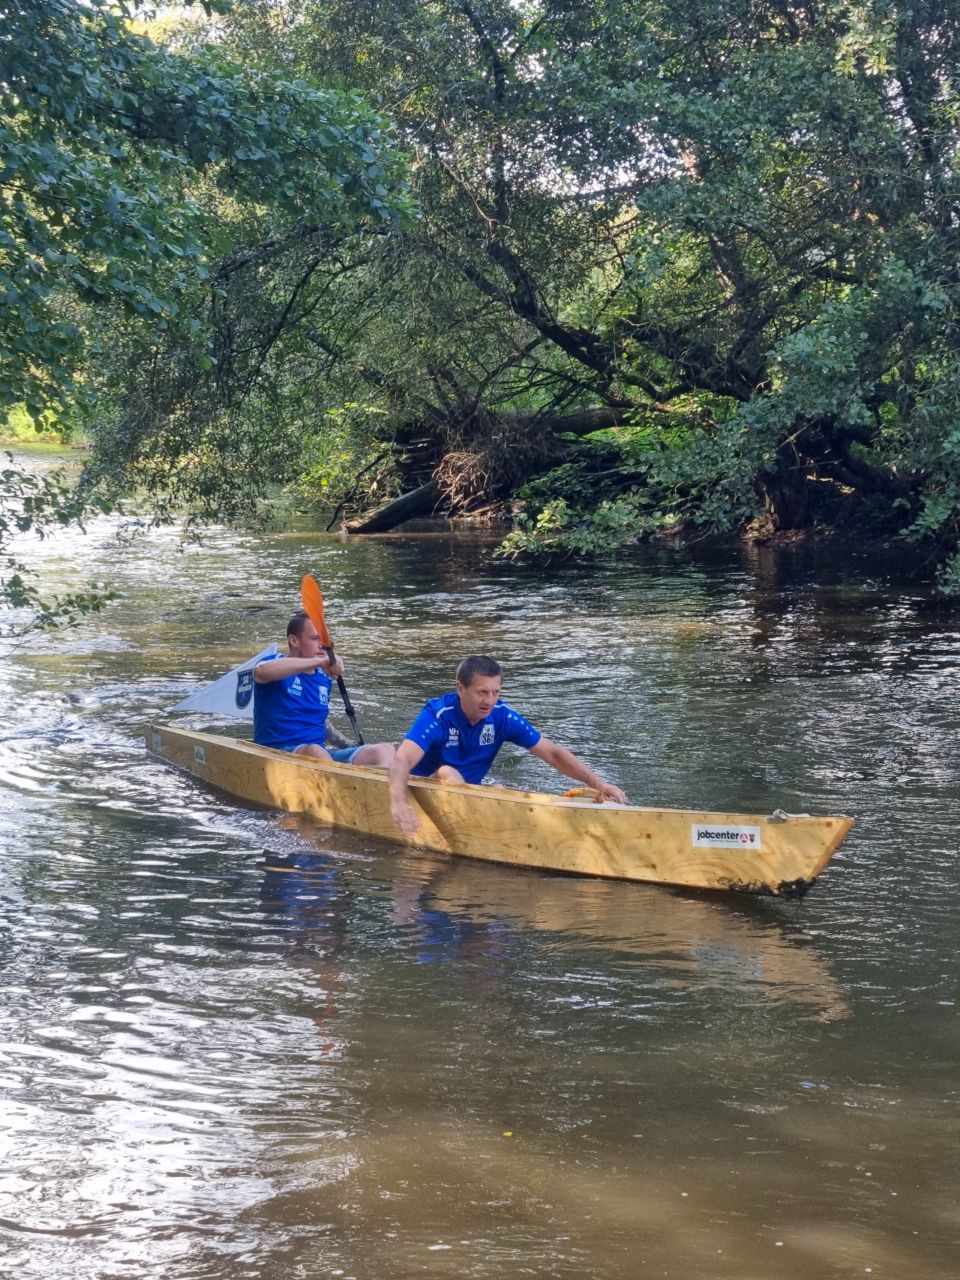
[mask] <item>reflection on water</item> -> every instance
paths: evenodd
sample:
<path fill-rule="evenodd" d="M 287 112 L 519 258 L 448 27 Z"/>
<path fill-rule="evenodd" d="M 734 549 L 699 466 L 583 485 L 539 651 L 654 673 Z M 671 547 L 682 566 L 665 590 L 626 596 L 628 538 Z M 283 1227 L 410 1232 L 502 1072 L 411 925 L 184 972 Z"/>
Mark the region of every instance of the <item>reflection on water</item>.
<path fill-rule="evenodd" d="M 484 922 L 511 920 L 551 937 L 551 947 L 579 953 L 593 946 L 621 963 L 626 956 L 635 958 L 638 978 L 662 973 L 665 981 L 686 988 L 703 985 L 744 994 L 759 1001 L 786 1000 L 815 1010 L 822 1021 L 849 1016 L 849 1000 L 803 931 L 767 915 L 763 906 L 639 886 L 636 893 L 624 894 L 611 882 L 519 873 L 495 883 L 482 875 L 483 868 L 455 859 L 444 866 L 423 890 L 433 911 L 444 908 L 451 918 Z"/>
<path fill-rule="evenodd" d="M 917 586 L 876 562 L 841 571 L 810 553 L 645 551 L 618 565 L 538 571 L 491 561 L 486 544 L 425 537 L 347 544 L 298 532 L 252 537 L 215 532 L 206 548 L 181 551 L 167 534 L 118 548 L 105 521 L 78 543 L 54 540 L 39 551 L 52 578 L 111 577 L 124 594 L 106 613 L 0 663 L 0 1093 L 0 1251 L 9 1274 L 63 1278 L 477 1277 L 835 1277 L 866 1274 L 920 1280 L 952 1274 L 958 1227 L 955 1161 L 958 751 L 955 623 Z M 142 722 L 279 635 L 306 569 L 321 580 L 362 725 L 379 735 L 400 734 L 422 698 L 446 686 L 461 651 L 488 648 L 505 658 L 509 699 L 648 803 L 855 813 L 859 825 L 803 904 L 758 902 L 530 873 L 407 851 L 301 819 L 240 807 L 144 756 Z M 538 761 L 514 755 L 503 761 L 505 781 L 552 786 Z"/>

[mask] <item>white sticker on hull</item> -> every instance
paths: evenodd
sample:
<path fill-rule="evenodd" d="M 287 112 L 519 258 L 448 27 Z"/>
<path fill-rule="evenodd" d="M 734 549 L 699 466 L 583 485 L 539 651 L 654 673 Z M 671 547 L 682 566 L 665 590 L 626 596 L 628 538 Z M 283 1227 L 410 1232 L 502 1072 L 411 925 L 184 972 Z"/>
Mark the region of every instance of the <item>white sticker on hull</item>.
<path fill-rule="evenodd" d="M 692 843 L 694 847 L 723 848 L 737 847 L 757 851 L 762 848 L 760 826 L 694 823 L 691 827 Z"/>
<path fill-rule="evenodd" d="M 152 750 L 154 754 L 159 754 L 161 750 L 161 736 L 159 732 L 154 731 L 152 734 Z"/>
<path fill-rule="evenodd" d="M 194 745 L 194 752 L 195 762 L 199 764 L 205 764 L 205 750 L 203 746 L 199 745 Z"/>

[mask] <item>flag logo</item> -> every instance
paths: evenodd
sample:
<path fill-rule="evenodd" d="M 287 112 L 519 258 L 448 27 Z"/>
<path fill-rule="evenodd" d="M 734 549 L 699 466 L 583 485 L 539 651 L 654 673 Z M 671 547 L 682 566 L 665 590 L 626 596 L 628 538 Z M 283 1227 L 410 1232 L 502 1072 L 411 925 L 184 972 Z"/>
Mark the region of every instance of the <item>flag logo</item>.
<path fill-rule="evenodd" d="M 253 669 L 247 669 L 238 673 L 236 680 L 235 703 L 236 707 L 241 710 L 249 706 L 254 690 Z"/>

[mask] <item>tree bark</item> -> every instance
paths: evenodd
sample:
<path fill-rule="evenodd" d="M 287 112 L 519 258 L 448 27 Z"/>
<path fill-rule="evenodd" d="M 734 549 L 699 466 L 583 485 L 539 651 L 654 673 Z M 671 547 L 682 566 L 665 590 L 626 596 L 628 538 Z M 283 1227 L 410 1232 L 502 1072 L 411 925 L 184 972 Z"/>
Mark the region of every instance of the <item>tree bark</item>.
<path fill-rule="evenodd" d="M 387 531 L 414 517 L 433 513 L 439 495 L 439 481 L 433 478 L 424 485 L 384 504 L 370 513 L 344 523 L 341 527 L 344 532 L 350 534 L 366 534 Z"/>
<path fill-rule="evenodd" d="M 761 473 L 757 480 L 757 486 L 764 503 L 764 531 L 769 534 L 809 528 L 811 522 L 808 485 L 806 471 L 797 459 L 787 466 L 782 462 L 774 473 Z"/>

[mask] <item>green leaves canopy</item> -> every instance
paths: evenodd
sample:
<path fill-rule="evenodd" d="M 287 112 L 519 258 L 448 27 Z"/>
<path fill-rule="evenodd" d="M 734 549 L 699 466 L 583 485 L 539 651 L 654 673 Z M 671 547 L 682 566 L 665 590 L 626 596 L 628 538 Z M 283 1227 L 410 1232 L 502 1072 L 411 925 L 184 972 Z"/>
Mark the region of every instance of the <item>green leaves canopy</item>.
<path fill-rule="evenodd" d="M 960 104 L 960 20 L 951 5 L 853 0 L 297 0 L 240 7 L 216 26 L 221 59 L 204 58 L 205 98 L 225 139 L 211 155 L 207 108 L 178 93 L 172 105 L 160 85 L 136 93 L 152 106 L 147 124 L 121 130 L 126 164 L 134 156 L 169 198 L 168 181 L 190 197 L 154 233 L 157 244 L 173 243 L 150 280 L 160 306 L 151 362 L 140 361 L 131 342 L 124 413 L 101 431 L 102 457 L 132 462 L 209 511 L 230 510 L 235 495 L 222 487 L 216 460 L 240 457 L 252 483 L 288 478 L 301 440 L 321 460 L 329 451 L 317 424 L 337 422 L 340 474 L 359 476 L 368 460 L 395 445 L 399 482 L 414 484 L 438 469 L 451 501 L 499 498 L 539 475 L 527 492 L 535 531 L 537 510 L 548 506 L 551 544 L 585 550 L 595 510 L 601 546 L 665 522 L 687 520 L 720 527 L 760 516 L 771 531 L 882 511 L 888 521 L 936 539 L 948 557 L 960 536 L 960 465 L 952 436 L 960 416 L 952 355 L 959 316 L 957 106 Z M 282 139 L 233 133 L 234 100 L 222 85 L 225 54 L 258 69 L 258 110 L 277 76 L 353 86 L 379 98 L 414 157 L 418 217 L 396 235 L 376 234 L 389 225 L 381 203 L 398 204 L 377 139 L 313 127 L 315 170 L 307 185 L 335 210 L 363 208 L 366 218 L 315 215 L 300 189 L 314 161 L 294 170 L 289 193 L 279 175 L 291 160 Z M 323 164 L 327 141 L 346 147 L 349 163 Z M 192 58 L 162 52 L 167 79 Z M 207 264 L 209 295 L 201 300 L 194 263 Z M 357 424 L 353 468 L 340 445 Z"/>
<path fill-rule="evenodd" d="M 456 413 L 528 411 L 531 424 L 564 424 L 571 411 L 594 407 L 628 438 L 637 424 L 653 429 L 646 465 L 611 467 L 610 447 L 592 454 L 616 474 L 610 491 L 717 526 L 760 514 L 771 531 L 805 526 L 819 519 L 857 521 L 870 511 L 952 549 L 960 535 L 959 478 L 952 438 L 960 413 L 950 355 L 960 321 L 958 123 L 960 107 L 960 11 L 946 3 L 750 0 L 559 3 L 457 0 L 354 7 L 310 0 L 302 6 L 302 57 L 379 86 L 418 156 L 420 276 L 446 272 L 446 314 L 421 304 L 412 345 L 455 392 Z M 455 338 L 438 354 L 438 334 L 477 330 L 484 325 L 482 369 L 473 368 Z M 587 508 L 572 510 L 571 546 L 579 545 Z"/>
<path fill-rule="evenodd" d="M 216 215 L 246 207 L 269 211 L 276 227 L 295 226 L 306 218 L 344 228 L 366 219 L 389 225 L 405 215 L 406 192 L 384 121 L 355 93 L 332 90 L 267 71 L 249 72 L 229 63 L 217 48 L 163 49 L 131 27 L 132 6 L 97 0 L 2 0 L 0 33 L 0 409 L 22 402 L 33 415 L 79 407 L 91 421 L 112 407 L 97 376 L 121 316 L 129 350 L 148 350 L 165 331 L 189 347 L 198 366 L 213 363 L 194 292 L 232 243 L 231 218 Z M 25 506 L 11 478 L 4 496 L 19 523 L 42 517 L 40 500 Z M 47 514 L 65 510 L 55 485 L 47 491 Z"/>
<path fill-rule="evenodd" d="M 191 183 L 204 174 L 235 200 L 267 204 L 290 223 L 307 216 L 349 222 L 363 216 L 394 219 L 404 199 L 391 206 L 385 182 L 396 188 L 396 165 L 386 140 L 383 121 L 357 96 L 231 67 L 215 51 L 176 55 L 129 29 L 127 11 L 100 0 L 81 5 L 71 0 L 6 0 L 0 47 L 0 405 L 24 401 L 33 412 L 78 391 L 77 372 L 86 353 L 82 318 L 71 314 L 72 303 L 115 306 L 160 326 L 184 323 L 188 333 L 198 328 L 181 314 L 180 295 L 197 276 L 204 277 L 206 258 L 225 249 L 206 221 L 208 213 L 191 191 Z"/>

